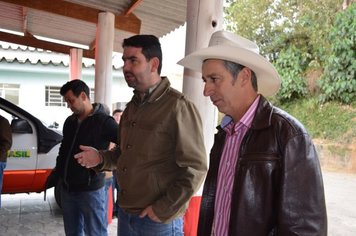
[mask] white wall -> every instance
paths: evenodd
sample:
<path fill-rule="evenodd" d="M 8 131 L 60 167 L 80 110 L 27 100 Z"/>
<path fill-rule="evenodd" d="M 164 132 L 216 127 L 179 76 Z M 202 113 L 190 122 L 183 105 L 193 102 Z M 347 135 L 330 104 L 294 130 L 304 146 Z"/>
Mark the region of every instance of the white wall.
<path fill-rule="evenodd" d="M 20 84 L 19 95 L 19 106 L 49 125 L 56 121 L 59 125 L 59 129 L 61 129 L 64 121 L 72 112 L 66 107 L 51 107 L 45 106 L 45 86 L 49 85 L 54 86 L 61 86 L 69 80 L 69 68 L 63 64 L 57 65 L 51 63 L 44 65 L 41 63 L 31 64 L 30 62 L 20 63 L 16 60 L 8 61 L 2 60 L 0 63 L 0 83 L 15 84 Z M 120 102 L 126 102 L 130 100 L 132 96 L 132 89 L 128 88 L 120 70 L 114 70 L 113 73 L 112 99 L 113 103 Z M 87 83 L 90 88 L 94 88 L 94 67 L 87 68 L 83 67 L 83 75 L 82 79 Z"/>

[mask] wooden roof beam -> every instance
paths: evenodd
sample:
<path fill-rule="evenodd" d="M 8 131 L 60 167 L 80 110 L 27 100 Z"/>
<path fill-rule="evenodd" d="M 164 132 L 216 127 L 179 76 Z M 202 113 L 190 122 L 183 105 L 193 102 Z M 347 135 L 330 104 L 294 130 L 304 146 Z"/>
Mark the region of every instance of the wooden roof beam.
<path fill-rule="evenodd" d="M 74 48 L 73 47 L 46 41 L 40 40 L 32 36 L 21 36 L 13 34 L 6 33 L 4 32 L 0 32 L 0 40 L 3 41 L 27 46 L 36 48 L 40 48 L 46 50 L 54 51 L 59 53 L 70 54 L 70 49 Z M 83 57 L 95 59 L 95 50 L 90 50 L 82 49 L 83 51 Z"/>
<path fill-rule="evenodd" d="M 22 26 L 22 32 L 25 33 L 27 32 L 27 9 L 28 8 L 24 7 L 22 9 L 22 21 L 23 19 Z"/>
<path fill-rule="evenodd" d="M 96 46 L 96 40 L 94 40 L 90 43 L 89 48 L 89 50 L 95 50 Z"/>
<path fill-rule="evenodd" d="M 127 16 L 130 14 L 141 4 L 143 0 L 133 0 L 131 3 L 130 7 L 125 11 L 124 15 Z"/>
<path fill-rule="evenodd" d="M 0 1 L 6 2 L 17 5 L 34 9 L 48 12 L 72 18 L 98 24 L 98 16 L 101 11 L 100 10 L 61 0 L 5 0 Z M 125 15 L 123 14 L 119 15 L 115 15 L 115 28 L 121 30 L 129 32 L 136 34 L 140 33 L 141 24 L 141 20 L 131 13 Z M 140 3 L 140 0 L 136 1 Z"/>

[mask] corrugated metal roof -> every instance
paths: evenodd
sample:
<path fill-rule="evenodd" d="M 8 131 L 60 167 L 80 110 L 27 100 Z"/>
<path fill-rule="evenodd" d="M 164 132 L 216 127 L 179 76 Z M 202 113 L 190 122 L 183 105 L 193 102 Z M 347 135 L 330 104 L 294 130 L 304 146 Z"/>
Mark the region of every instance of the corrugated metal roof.
<path fill-rule="evenodd" d="M 25 27 L 30 34 L 36 36 L 40 36 L 89 46 L 95 42 L 96 34 L 96 24 L 94 23 L 35 9 L 24 7 L 0 0 L 0 28 L 14 31 L 23 32 Z M 152 34 L 161 37 L 169 33 L 185 23 L 186 17 L 186 0 L 142 0 L 132 13 L 141 20 L 141 25 L 140 34 Z M 117 15 L 123 14 L 136 0 L 68 0 L 65 2 L 73 3 L 99 10 L 112 12 Z M 115 29 L 115 34 L 114 51 L 120 52 L 122 39 L 134 34 L 123 30 Z M 19 2 L 14 0 L 13 2 Z"/>
<path fill-rule="evenodd" d="M 57 53 L 41 49 L 24 46 L 16 45 L 18 44 L 4 43 L 0 42 L 0 63 L 3 62 L 12 63 L 17 62 L 20 64 L 28 64 L 28 63 L 33 65 L 38 64 L 46 65 L 51 64 L 57 66 L 62 65 L 68 68 L 70 59 L 69 56 L 61 53 Z M 82 64 L 86 68 L 90 68 L 95 66 L 95 60 L 87 58 L 83 58 Z M 121 70 L 121 64 L 113 64 L 113 70 Z"/>

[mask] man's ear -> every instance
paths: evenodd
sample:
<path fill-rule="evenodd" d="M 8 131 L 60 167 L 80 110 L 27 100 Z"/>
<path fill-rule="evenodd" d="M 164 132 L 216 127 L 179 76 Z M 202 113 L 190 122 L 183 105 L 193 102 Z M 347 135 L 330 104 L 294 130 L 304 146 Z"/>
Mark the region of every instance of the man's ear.
<path fill-rule="evenodd" d="M 252 74 L 252 73 L 251 69 L 250 69 L 246 67 L 244 67 L 241 71 L 240 73 L 242 74 L 242 78 L 241 80 L 243 84 L 246 84 L 247 82 L 251 82 Z"/>
<path fill-rule="evenodd" d="M 152 64 L 151 68 L 151 72 L 159 71 L 158 70 L 158 68 L 160 64 L 160 62 L 158 58 L 159 57 L 153 57 L 151 60 L 151 66 Z"/>
<path fill-rule="evenodd" d="M 87 98 L 88 100 L 88 98 L 85 92 L 83 91 L 82 91 L 79 96 L 80 96 L 83 101 L 85 101 Z"/>

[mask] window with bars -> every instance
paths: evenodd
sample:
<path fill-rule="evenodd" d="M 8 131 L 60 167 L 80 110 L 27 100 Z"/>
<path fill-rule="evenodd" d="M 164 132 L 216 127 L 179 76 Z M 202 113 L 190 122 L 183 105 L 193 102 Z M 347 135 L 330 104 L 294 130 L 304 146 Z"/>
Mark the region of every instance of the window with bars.
<path fill-rule="evenodd" d="M 60 86 L 45 86 L 45 106 L 58 106 L 63 107 L 61 106 L 66 106 L 66 104 L 63 97 L 60 94 Z"/>
<path fill-rule="evenodd" d="M 93 88 L 90 88 L 90 100 L 93 104 L 94 103 L 94 99 L 95 93 Z"/>

